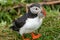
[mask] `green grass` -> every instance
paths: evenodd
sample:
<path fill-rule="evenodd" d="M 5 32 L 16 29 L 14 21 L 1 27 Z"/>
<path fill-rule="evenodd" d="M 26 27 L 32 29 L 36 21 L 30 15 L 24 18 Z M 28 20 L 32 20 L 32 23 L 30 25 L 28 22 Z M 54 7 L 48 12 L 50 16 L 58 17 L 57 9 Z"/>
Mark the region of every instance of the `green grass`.
<path fill-rule="evenodd" d="M 44 20 L 42 25 L 41 26 L 36 32 L 37 33 L 39 33 L 43 35 L 39 38 L 35 40 L 60 40 L 60 15 L 58 11 L 54 11 L 50 10 L 52 11 L 47 12 L 47 14 Z M 10 28 L 9 30 L 9 26 L 11 25 L 7 24 L 7 22 L 3 22 L 3 20 L 0 24 L 0 40 L 22 40 L 21 36 L 16 32 L 11 30 Z M 27 34 L 24 36 L 31 38 L 32 39 L 30 35 L 31 34 Z"/>
<path fill-rule="evenodd" d="M 1 4 L 0 7 L 1 8 L 0 13 L 0 40 L 22 40 L 21 35 L 20 35 L 16 32 L 11 30 L 10 28 L 9 30 L 10 24 L 12 21 L 13 20 L 18 17 L 17 12 L 18 11 L 16 11 L 13 9 L 12 8 L 9 12 L 5 9 L 9 9 L 7 8 L 10 7 L 11 5 L 11 7 L 15 4 L 16 5 L 20 3 L 27 4 L 25 3 L 30 3 L 41 2 L 43 0 L 12 0 L 14 1 L 10 0 L 5 0 L 7 1 L 1 0 L 0 3 Z M 52 11 L 50 6 L 45 6 L 46 10 L 47 10 L 47 14 L 44 20 L 42 25 L 41 26 L 37 31 L 36 29 L 36 33 L 39 33 L 43 35 L 39 38 L 35 40 L 60 40 L 60 14 L 59 9 L 60 11 L 60 5 L 55 5 L 53 10 Z M 31 39 L 32 39 L 30 34 L 25 34 L 25 36 Z M 23 7 L 21 10 L 21 14 L 24 14 L 25 10 Z M 13 18 L 13 16 L 14 16 L 14 17 Z"/>

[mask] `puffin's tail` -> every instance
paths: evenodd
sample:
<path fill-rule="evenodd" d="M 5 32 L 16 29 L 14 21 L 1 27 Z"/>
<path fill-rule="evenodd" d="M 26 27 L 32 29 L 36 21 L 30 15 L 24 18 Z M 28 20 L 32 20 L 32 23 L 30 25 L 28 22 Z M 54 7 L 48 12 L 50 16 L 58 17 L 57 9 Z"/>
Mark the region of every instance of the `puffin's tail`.
<path fill-rule="evenodd" d="M 19 31 L 19 29 L 14 25 L 9 28 L 15 31 Z"/>
<path fill-rule="evenodd" d="M 11 26 L 10 29 L 15 30 L 15 26 Z"/>

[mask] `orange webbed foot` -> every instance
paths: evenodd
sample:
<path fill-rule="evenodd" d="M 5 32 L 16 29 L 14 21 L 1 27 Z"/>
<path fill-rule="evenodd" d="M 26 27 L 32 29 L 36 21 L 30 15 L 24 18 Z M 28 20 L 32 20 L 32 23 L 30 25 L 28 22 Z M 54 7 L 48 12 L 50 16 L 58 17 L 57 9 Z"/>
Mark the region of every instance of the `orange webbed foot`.
<path fill-rule="evenodd" d="M 31 34 L 33 39 L 37 39 L 37 38 L 41 37 L 41 34 L 34 35 L 36 34 L 32 33 Z"/>

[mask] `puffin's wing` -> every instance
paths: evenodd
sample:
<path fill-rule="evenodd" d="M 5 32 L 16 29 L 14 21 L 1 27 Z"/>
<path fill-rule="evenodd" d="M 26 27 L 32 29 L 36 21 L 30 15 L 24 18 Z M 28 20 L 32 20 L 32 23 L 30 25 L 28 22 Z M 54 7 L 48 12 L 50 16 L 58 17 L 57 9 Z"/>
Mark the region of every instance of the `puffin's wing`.
<path fill-rule="evenodd" d="M 25 23 L 25 21 L 21 20 L 16 20 L 15 23 L 14 23 L 17 28 L 21 28 Z"/>
<path fill-rule="evenodd" d="M 13 22 L 13 26 L 11 26 L 12 29 L 16 31 L 19 31 L 20 28 L 23 27 L 24 23 L 25 24 L 27 17 L 25 14 L 24 16 L 23 16 L 19 18 Z"/>

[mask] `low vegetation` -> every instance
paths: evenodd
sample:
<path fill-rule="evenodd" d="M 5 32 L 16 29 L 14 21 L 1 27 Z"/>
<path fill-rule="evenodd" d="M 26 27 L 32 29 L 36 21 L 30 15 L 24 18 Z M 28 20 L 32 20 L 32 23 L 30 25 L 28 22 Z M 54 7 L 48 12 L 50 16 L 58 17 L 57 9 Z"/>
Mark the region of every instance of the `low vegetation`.
<path fill-rule="evenodd" d="M 13 7 L 13 6 L 21 3 L 25 4 L 35 2 L 40 2 L 38 1 L 40 0 L 34 0 L 36 1 L 32 0 L 20 0 L 22 1 L 18 0 L 12 0 L 14 1 L 10 0 L 5 0 L 7 1 L 1 0 L 0 3 L 1 4 L 0 9 L 0 40 L 22 40 L 21 35 L 16 32 L 11 30 L 9 27 L 10 27 L 13 20 L 17 18 L 26 13 L 25 7 L 20 8 L 22 9 L 19 8 L 19 9 L 21 13 L 20 12 L 18 16 L 17 12 L 18 14 L 18 11 L 11 7 Z M 42 25 L 41 26 L 37 31 L 36 29 L 36 33 L 39 33 L 43 35 L 39 38 L 35 40 L 60 40 L 60 11 L 59 13 L 60 9 L 60 5 L 55 5 L 52 7 L 48 5 L 46 5 L 44 6 L 47 14 L 44 20 Z M 26 34 L 25 36 L 30 38 L 31 39 L 32 39 L 30 35 L 31 34 Z M 12 9 L 7 10 L 5 10 L 9 8 L 10 6 Z M 42 0 L 40 1 L 41 3 Z"/>

